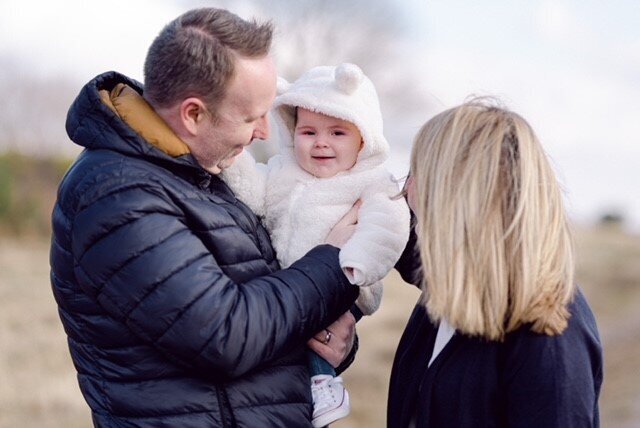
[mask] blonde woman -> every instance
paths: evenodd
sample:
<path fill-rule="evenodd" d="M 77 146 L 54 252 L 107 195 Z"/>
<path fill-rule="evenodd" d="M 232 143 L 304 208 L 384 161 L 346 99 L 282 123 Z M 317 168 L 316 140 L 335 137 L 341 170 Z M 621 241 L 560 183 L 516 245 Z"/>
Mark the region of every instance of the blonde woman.
<path fill-rule="evenodd" d="M 526 120 L 485 100 L 474 100 L 439 114 L 423 126 L 415 140 L 411 158 L 411 173 L 406 185 L 407 200 L 415 217 L 415 233 L 397 266 L 404 279 L 421 287 L 423 292 L 399 343 L 392 371 L 388 407 L 388 427 L 507 427 L 518 426 L 545 427 L 598 427 L 598 397 L 602 379 L 602 351 L 595 319 L 582 293 L 575 285 L 572 241 L 558 182 L 541 145 Z"/>

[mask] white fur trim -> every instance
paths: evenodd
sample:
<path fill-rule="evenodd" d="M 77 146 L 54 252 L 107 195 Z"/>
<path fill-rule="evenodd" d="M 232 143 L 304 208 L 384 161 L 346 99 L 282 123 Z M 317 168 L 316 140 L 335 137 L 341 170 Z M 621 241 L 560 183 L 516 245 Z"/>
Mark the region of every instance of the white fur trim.
<path fill-rule="evenodd" d="M 285 78 L 278 76 L 277 81 L 277 95 L 280 95 L 284 93 L 290 89 L 291 85 Z"/>
<path fill-rule="evenodd" d="M 342 266 L 343 272 L 347 278 L 352 284 L 360 286 L 369 285 L 365 283 L 366 278 L 364 272 L 365 267 L 361 264 L 353 263 L 348 266 Z"/>
<path fill-rule="evenodd" d="M 234 192 L 237 197 L 248 206 L 257 215 L 261 217 L 265 215 L 265 200 L 267 174 L 266 165 L 262 164 L 257 164 L 251 154 L 244 149 L 243 152 L 237 156 L 232 164 L 221 172 L 221 177 Z"/>
<path fill-rule="evenodd" d="M 358 162 L 354 168 L 359 169 L 362 160 L 367 162 L 362 168 L 367 169 L 380 165 L 386 160 L 389 150 L 389 145 L 383 133 L 383 122 L 377 93 L 372 83 L 357 65 L 346 63 L 337 67 L 323 66 L 312 68 L 289 86 L 287 90 L 275 98 L 273 107 L 280 125 L 293 136 L 295 121 L 295 107 L 299 107 L 348 121 L 357 126 L 363 138 L 364 145 L 358 156 Z M 281 147 L 292 147 L 294 139 L 290 138 L 281 143 Z"/>

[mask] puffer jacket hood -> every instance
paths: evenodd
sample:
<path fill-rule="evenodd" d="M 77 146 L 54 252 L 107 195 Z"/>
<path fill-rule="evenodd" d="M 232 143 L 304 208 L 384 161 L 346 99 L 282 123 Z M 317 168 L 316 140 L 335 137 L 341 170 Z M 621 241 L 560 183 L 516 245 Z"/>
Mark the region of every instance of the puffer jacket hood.
<path fill-rule="evenodd" d="M 66 127 L 72 140 L 86 148 L 62 180 L 52 215 L 51 282 L 81 390 L 91 409 L 95 427 L 245 427 L 262 426 L 310 427 L 312 407 L 305 353 L 307 340 L 350 308 L 358 294 L 339 268 L 338 249 L 327 245 L 316 247 L 288 269 L 280 270 L 267 233 L 256 217 L 219 178 L 204 171 L 188 153 L 171 155 L 151 144 L 127 125 L 101 98 L 101 90 L 111 91 L 119 84 L 143 92 L 139 83 L 112 72 L 97 77 L 84 88 L 70 109 Z"/>
<path fill-rule="evenodd" d="M 114 71 L 111 71 L 97 76 L 84 86 L 71 106 L 67 116 L 66 131 L 73 142 L 88 149 L 105 149 L 112 150 L 127 156 L 143 158 L 148 161 L 166 165 L 170 164 L 184 168 L 198 170 L 202 169 L 188 151 L 180 156 L 171 156 L 146 140 L 126 123 L 106 102 L 101 92 L 110 92 L 119 85 L 124 85 L 142 96 L 143 92 L 143 85 L 135 80 Z M 102 132 L 95 132 L 98 128 Z"/>

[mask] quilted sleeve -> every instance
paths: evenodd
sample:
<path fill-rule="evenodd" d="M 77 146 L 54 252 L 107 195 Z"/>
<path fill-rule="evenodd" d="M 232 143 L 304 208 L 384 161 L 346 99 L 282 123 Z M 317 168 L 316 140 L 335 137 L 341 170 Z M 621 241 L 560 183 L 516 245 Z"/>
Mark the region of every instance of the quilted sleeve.
<path fill-rule="evenodd" d="M 317 247 L 289 268 L 238 285 L 226 275 L 198 236 L 188 227 L 180 209 L 163 191 L 161 185 L 133 185 L 123 180 L 98 200 L 81 204 L 73 224 L 72 253 L 75 265 L 74 272 L 81 288 L 99 304 L 109 316 L 123 323 L 138 337 L 178 364 L 221 379 L 240 376 L 259 365 L 279 357 L 300 345 L 347 310 L 357 297 L 358 288 L 350 285 L 339 267 L 337 249 L 328 245 Z M 234 232 L 233 227 L 220 224 L 219 239 L 230 239 L 236 252 L 243 246 L 254 252 L 249 235 Z"/>

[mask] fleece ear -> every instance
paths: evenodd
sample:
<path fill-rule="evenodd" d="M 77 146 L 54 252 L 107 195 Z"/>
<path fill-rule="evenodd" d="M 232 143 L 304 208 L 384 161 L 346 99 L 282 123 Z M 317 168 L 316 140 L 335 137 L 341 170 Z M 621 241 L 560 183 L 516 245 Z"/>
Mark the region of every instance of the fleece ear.
<path fill-rule="evenodd" d="M 285 78 L 278 76 L 277 81 L 277 95 L 281 95 L 287 91 L 288 91 L 291 86 L 291 82 L 290 84 Z"/>
<path fill-rule="evenodd" d="M 351 94 L 358 88 L 362 81 L 364 76 L 362 70 L 357 65 L 349 63 L 343 63 L 335 69 L 335 76 L 336 84 L 339 89 L 347 94 Z"/>

